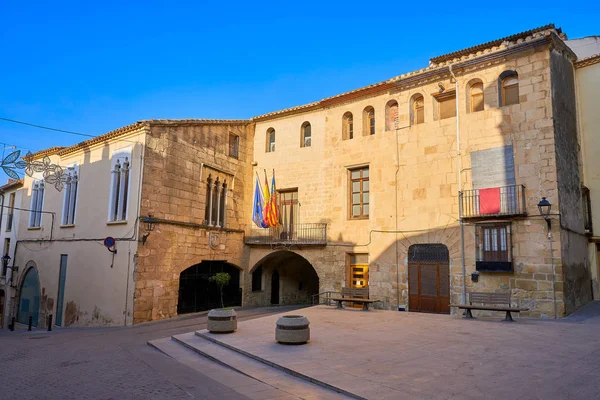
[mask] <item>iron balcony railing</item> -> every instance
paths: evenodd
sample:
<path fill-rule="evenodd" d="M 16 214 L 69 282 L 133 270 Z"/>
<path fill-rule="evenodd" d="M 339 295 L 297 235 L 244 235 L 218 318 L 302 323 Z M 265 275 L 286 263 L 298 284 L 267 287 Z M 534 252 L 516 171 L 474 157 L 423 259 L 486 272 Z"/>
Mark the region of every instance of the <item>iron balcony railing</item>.
<path fill-rule="evenodd" d="M 526 215 L 525 195 L 525 187 L 522 185 L 512 185 L 497 188 L 466 190 L 459 193 L 460 218 L 467 218 L 498 217 L 509 216 L 522 216 Z"/>
<path fill-rule="evenodd" d="M 279 244 L 284 245 L 326 245 L 327 241 L 326 228 L 328 224 L 322 223 L 300 223 L 302 224 L 285 225 L 281 225 L 277 227 L 267 228 L 260 229 L 255 226 L 248 228 L 245 239 L 245 243 L 251 245 L 275 245 Z"/>

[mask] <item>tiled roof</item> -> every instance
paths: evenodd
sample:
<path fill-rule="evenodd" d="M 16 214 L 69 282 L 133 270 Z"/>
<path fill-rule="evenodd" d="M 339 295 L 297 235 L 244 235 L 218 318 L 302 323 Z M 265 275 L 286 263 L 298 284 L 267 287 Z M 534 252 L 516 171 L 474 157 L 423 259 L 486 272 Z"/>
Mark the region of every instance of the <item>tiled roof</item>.
<path fill-rule="evenodd" d="M 9 189 L 23 185 L 24 179 L 18 180 L 9 179 L 7 183 L 1 186 L 0 187 L 0 191 L 4 191 Z"/>
<path fill-rule="evenodd" d="M 581 68 L 589 66 L 598 63 L 600 63 L 600 54 L 596 54 L 582 59 L 575 62 L 575 68 Z"/>
<path fill-rule="evenodd" d="M 128 133 L 132 132 L 144 126 L 143 122 L 138 121 L 132 124 L 117 129 L 104 134 L 62 149 L 58 154 L 62 156 L 69 154 L 81 149 L 86 148 L 95 144 L 100 143 L 104 141 L 109 140 L 122 135 Z"/>
<path fill-rule="evenodd" d="M 252 122 L 249 120 L 229 120 L 207 119 L 182 119 L 178 120 L 174 119 L 151 119 L 149 120 L 141 120 L 129 125 L 117 129 L 104 134 L 79 143 L 69 147 L 63 148 L 59 153 L 60 156 L 66 155 L 95 144 L 110 140 L 142 128 L 146 126 L 159 125 L 179 125 L 202 124 L 210 125 L 211 124 L 225 124 L 229 125 L 238 124 L 247 124 Z"/>
<path fill-rule="evenodd" d="M 29 157 L 34 160 L 37 159 L 43 158 L 43 157 L 52 155 L 56 154 L 60 151 L 66 147 L 58 146 L 54 146 L 31 154 Z"/>
<path fill-rule="evenodd" d="M 527 37 L 539 32 L 550 30 L 555 30 L 559 36 L 562 32 L 561 28 L 556 29 L 553 23 L 533 29 L 488 42 L 446 54 L 435 57 L 430 59 L 431 62 L 437 64 L 439 63 L 475 53 L 493 47 L 499 46 L 505 42 L 513 42 Z"/>

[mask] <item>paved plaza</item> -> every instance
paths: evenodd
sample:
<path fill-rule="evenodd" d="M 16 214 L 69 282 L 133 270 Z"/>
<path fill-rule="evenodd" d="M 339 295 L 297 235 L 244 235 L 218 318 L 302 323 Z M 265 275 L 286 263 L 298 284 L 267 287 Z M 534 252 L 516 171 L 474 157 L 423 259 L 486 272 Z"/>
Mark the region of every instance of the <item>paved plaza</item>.
<path fill-rule="evenodd" d="M 274 342 L 274 329 L 278 314 L 240 323 L 236 333 L 225 335 L 213 335 L 205 331 L 199 331 L 194 340 L 208 341 L 200 336 L 214 340 L 285 369 L 367 399 L 585 399 L 600 398 L 600 318 L 598 314 L 598 304 L 594 303 L 567 319 L 557 321 L 520 319 L 513 323 L 502 322 L 502 318 L 467 320 L 457 316 L 410 313 L 376 310 L 365 312 L 352 309 L 338 310 L 333 307 L 321 306 L 304 309 L 299 312 L 311 321 L 311 342 L 302 346 L 283 346 Z M 192 340 L 182 335 L 178 340 Z"/>
<path fill-rule="evenodd" d="M 240 400 L 247 399 L 290 398 L 289 394 L 281 391 L 207 360 L 201 360 L 199 368 L 191 368 L 148 346 L 146 341 L 204 328 L 206 324 L 206 313 L 169 320 L 121 328 L 57 328 L 50 332 L 39 330 L 31 332 L 19 331 L 12 332 L 0 331 L 0 383 L 0 399 L 36 399 L 96 399 L 174 399 Z M 299 307 L 267 307 L 238 310 L 241 321 Z"/>

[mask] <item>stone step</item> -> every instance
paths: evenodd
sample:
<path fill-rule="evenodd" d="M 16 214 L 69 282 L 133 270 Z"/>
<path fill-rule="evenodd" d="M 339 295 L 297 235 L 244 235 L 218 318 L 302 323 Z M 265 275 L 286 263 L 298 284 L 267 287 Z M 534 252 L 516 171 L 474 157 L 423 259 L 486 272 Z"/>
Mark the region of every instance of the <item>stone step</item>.
<path fill-rule="evenodd" d="M 165 338 L 151 341 L 147 344 L 159 351 L 172 358 L 231 389 L 231 391 L 237 393 L 237 397 L 227 392 L 211 393 L 223 399 L 239 398 L 239 396 L 256 400 L 276 399 L 281 400 L 296 400 L 300 397 L 295 396 L 248 376 L 241 374 L 237 371 L 214 362 L 207 362 L 206 358 L 200 357 L 198 353 L 182 345 L 178 342 L 169 338 Z"/>
<path fill-rule="evenodd" d="M 181 335 L 174 335 L 172 339 L 183 346 L 215 362 L 232 369 L 246 376 L 289 394 L 304 399 L 343 399 L 356 398 L 356 396 L 349 396 L 338 390 L 320 385 L 316 382 L 310 382 L 282 370 L 263 363 L 258 360 L 251 358 L 206 339 L 193 333 L 188 333 Z"/>

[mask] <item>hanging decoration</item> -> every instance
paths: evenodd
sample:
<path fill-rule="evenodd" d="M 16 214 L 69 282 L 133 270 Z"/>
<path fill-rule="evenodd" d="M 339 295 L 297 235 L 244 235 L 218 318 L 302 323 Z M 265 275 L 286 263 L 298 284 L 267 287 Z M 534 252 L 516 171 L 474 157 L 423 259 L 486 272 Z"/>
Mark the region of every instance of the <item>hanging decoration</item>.
<path fill-rule="evenodd" d="M 5 174 L 10 178 L 16 180 L 21 179 L 18 171 L 23 170 L 26 175 L 33 177 L 34 173 L 41 173 L 45 182 L 55 187 L 57 191 L 62 191 L 65 183 L 68 177 L 61 166 L 52 163 L 49 157 L 45 156 L 42 160 L 33 160 L 33 154 L 29 152 L 19 160 L 21 153 L 20 149 L 8 154 L 1 162 L 0 166 Z"/>

